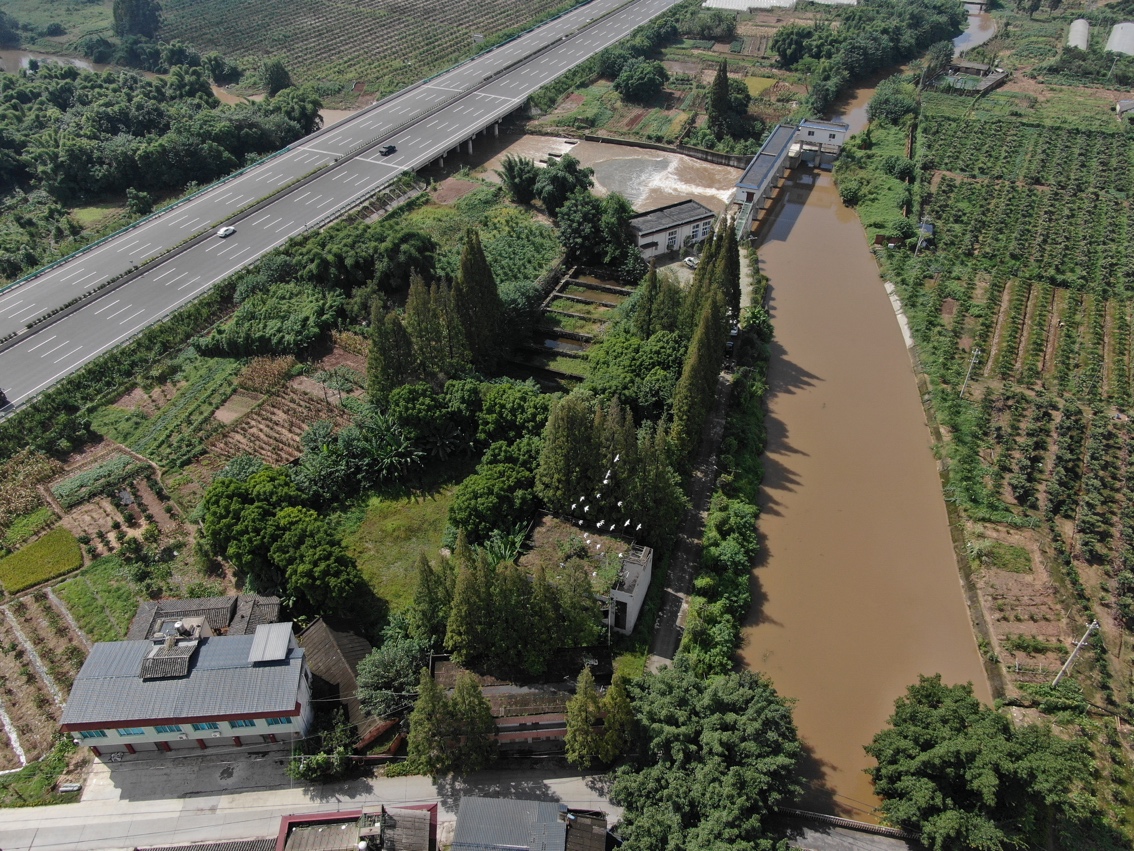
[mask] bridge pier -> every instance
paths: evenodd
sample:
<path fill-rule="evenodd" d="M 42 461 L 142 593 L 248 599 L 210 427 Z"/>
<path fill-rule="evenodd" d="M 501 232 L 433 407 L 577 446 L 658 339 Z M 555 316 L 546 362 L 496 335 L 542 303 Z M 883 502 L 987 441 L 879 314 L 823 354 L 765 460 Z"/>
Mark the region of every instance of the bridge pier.
<path fill-rule="evenodd" d="M 494 138 L 499 138 L 499 128 L 500 122 L 498 121 L 493 124 Z"/>
<path fill-rule="evenodd" d="M 467 142 L 467 152 L 470 156 L 473 152 L 473 148 L 472 139 L 470 138 Z"/>

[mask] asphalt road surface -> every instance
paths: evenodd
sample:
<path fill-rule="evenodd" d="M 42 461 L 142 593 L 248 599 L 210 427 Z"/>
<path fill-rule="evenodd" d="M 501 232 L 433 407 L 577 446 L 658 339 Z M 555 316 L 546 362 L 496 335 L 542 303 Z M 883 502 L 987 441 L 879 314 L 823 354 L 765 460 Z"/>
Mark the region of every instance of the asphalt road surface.
<path fill-rule="evenodd" d="M 514 111 L 535 91 L 675 4 L 678 0 L 638 0 L 609 15 L 623 0 L 594 1 L 517 39 L 302 140 L 266 162 L 0 296 L 0 338 L 199 233 L 215 230 L 227 217 L 323 166 L 317 178 L 277 197 L 255 214 L 233 222 L 238 231 L 227 239 L 211 238 L 149 269 L 125 285 L 91 297 L 86 306 L 56 322 L 24 332 L 17 344 L 0 353 L 0 387 L 17 408 L 99 355 L 120 344 L 291 237 L 325 223 L 328 215 L 455 148 L 474 133 Z M 397 146 L 394 155 L 380 156 L 378 142 Z M 361 148 L 367 149 L 350 159 L 339 159 Z"/>

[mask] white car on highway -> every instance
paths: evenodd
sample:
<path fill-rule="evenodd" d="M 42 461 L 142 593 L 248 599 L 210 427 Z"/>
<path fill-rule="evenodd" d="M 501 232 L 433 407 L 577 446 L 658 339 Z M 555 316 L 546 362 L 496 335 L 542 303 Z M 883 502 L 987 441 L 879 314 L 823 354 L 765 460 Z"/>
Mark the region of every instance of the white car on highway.
<path fill-rule="evenodd" d="M 219 228 L 216 234 L 218 238 L 225 238 L 232 235 L 236 233 L 236 228 L 232 226 L 226 226 Z"/>

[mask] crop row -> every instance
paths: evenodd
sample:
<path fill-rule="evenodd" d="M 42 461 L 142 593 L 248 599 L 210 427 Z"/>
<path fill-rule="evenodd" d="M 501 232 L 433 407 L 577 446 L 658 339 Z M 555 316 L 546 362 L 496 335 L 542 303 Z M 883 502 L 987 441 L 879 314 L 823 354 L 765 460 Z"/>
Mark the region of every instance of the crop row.
<path fill-rule="evenodd" d="M 164 34 L 248 63 L 257 64 L 266 55 L 280 56 L 291 71 L 301 78 L 324 77 L 347 82 L 357 80 L 375 82 L 407 75 L 416 78 L 447 65 L 474 46 L 473 34 L 491 35 L 515 27 L 561 5 L 557 0 L 458 0 L 419 8 L 416 12 L 399 3 L 365 0 L 350 4 L 328 4 L 313 0 L 263 0 L 254 4 L 234 4 L 227 0 L 167 0 L 163 5 L 165 21 Z"/>

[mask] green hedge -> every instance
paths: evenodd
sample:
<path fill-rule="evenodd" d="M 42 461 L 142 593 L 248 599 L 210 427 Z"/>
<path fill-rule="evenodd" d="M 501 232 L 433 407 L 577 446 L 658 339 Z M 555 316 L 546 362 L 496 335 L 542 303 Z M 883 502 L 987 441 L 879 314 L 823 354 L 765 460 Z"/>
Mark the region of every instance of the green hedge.
<path fill-rule="evenodd" d="M 81 567 L 83 561 L 79 543 L 71 532 L 62 528 L 56 528 L 17 553 L 0 560 L 0 584 L 7 593 L 13 594 Z"/>

